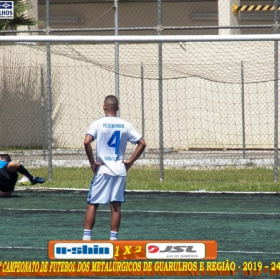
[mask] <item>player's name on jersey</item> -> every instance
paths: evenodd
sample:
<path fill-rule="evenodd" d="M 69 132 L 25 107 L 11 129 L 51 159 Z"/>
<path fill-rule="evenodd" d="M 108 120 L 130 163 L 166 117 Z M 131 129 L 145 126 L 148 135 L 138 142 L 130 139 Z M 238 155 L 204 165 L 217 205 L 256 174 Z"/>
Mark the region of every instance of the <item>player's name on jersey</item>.
<path fill-rule="evenodd" d="M 106 128 L 124 128 L 124 124 L 120 124 L 108 123 L 103 123 L 103 127 Z"/>

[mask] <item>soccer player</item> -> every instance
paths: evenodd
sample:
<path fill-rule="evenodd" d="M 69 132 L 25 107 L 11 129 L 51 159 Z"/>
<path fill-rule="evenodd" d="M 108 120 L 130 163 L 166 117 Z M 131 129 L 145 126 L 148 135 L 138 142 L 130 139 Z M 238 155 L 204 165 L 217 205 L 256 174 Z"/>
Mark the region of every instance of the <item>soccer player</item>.
<path fill-rule="evenodd" d="M 84 142 L 85 151 L 89 161 L 92 170 L 94 174 L 93 180 L 91 182 L 87 200 L 87 204 L 84 225 L 84 231 L 83 240 L 91 240 L 92 236 L 92 230 L 95 222 L 96 212 L 99 204 L 106 204 L 110 203 L 111 215 L 111 223 L 110 240 L 117 240 L 121 218 L 121 203 L 125 201 L 124 197 L 127 171 L 139 157 L 146 147 L 146 142 L 142 137 L 135 129 L 132 124 L 118 117 L 117 112 L 119 109 L 118 99 L 113 95 L 108 95 L 104 101 L 103 109 L 105 114 L 104 117 L 95 121 L 90 125 L 85 137 Z M 124 159 L 126 148 L 128 142 L 137 145 L 133 153 L 129 159 Z M 96 159 L 94 159 L 91 142 L 96 140 Z"/>
<path fill-rule="evenodd" d="M 11 157 L 7 154 L 0 154 L 0 196 L 2 197 L 6 197 L 11 195 L 14 190 L 16 183 L 18 179 L 18 173 L 22 174 L 27 177 L 30 181 L 32 185 L 39 183 L 41 184 L 45 182 L 47 180 L 43 179 L 45 178 L 35 177 L 29 173 L 25 167 L 16 161 L 11 160 Z"/>

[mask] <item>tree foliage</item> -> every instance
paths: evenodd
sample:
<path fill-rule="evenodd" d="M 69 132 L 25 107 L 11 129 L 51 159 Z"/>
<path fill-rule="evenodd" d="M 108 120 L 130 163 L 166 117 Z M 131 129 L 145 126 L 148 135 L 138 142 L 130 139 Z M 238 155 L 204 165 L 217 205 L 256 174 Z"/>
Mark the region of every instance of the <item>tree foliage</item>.
<path fill-rule="evenodd" d="M 28 16 L 26 12 L 31 9 L 32 9 L 32 5 L 30 1 L 28 0 L 13 0 L 14 2 L 14 19 L 0 19 L 0 32 L 2 31 L 11 29 L 12 30 L 17 30 L 18 25 L 19 26 L 31 26 L 37 24 L 37 20 L 34 19 L 29 17 Z"/>

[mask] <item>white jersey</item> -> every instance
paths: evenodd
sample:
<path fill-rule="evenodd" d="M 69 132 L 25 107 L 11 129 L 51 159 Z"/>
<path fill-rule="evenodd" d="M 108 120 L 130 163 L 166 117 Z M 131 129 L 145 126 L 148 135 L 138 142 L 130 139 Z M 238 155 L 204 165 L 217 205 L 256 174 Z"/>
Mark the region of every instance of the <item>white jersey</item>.
<path fill-rule="evenodd" d="M 117 117 L 104 117 L 95 121 L 91 124 L 86 134 L 91 135 L 96 143 L 96 161 L 102 163 L 102 166 L 98 167 L 97 174 L 103 174 L 105 173 L 114 176 L 126 176 L 126 170 L 125 166 L 123 162 L 127 144 L 129 142 L 135 145 L 142 137 L 135 129 L 132 124 Z"/>

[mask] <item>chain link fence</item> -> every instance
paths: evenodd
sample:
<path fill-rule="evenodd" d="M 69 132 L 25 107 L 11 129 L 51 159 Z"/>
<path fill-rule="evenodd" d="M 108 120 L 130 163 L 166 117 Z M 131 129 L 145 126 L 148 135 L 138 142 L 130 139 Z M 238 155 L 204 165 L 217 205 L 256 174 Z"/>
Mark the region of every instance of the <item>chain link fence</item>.
<path fill-rule="evenodd" d="M 105 95 L 117 93 L 120 100 L 120 116 L 132 122 L 138 131 L 142 133 L 148 145 L 137 166 L 152 166 L 160 170 L 159 178 L 163 179 L 164 168 L 199 169 L 234 167 L 274 167 L 279 164 L 275 158 L 275 123 L 277 116 L 275 105 L 275 89 L 278 79 L 274 77 L 278 69 L 274 41 L 198 42 L 130 43 L 83 43 L 77 42 L 45 44 L 41 42 L 1 43 L 0 48 L 0 100 L 0 152 L 9 152 L 13 157 L 29 166 L 50 168 L 60 166 L 89 167 L 83 147 L 83 139 L 89 124 L 94 120 L 103 116 L 102 106 Z M 265 34 L 277 33 L 277 1 L 234 1 L 229 0 L 207 1 L 77 1 L 56 0 L 51 3 L 40 1 L 32 3 L 34 8 L 27 15 L 38 20 L 38 24 L 27 30 L 21 27 L 17 31 L 17 35 L 117 35 L 146 35 L 210 35 Z M 0 31 L 0 35 L 15 35 L 13 30 Z M 129 145 L 127 156 L 135 148 Z M 117 49 L 118 68 L 116 70 L 116 45 Z"/>
<path fill-rule="evenodd" d="M 63 35 L 77 34 L 90 35 L 114 35 L 117 27 L 119 35 L 157 35 L 159 31 L 164 35 L 207 35 L 230 34 L 265 34 L 274 32 L 276 18 L 274 8 L 278 3 L 278 1 L 266 1 L 215 0 L 193 1 L 187 1 L 173 0 L 169 1 L 159 0 L 141 1 L 137 0 L 123 1 L 100 1 L 96 0 L 78 1 L 56 0 L 47 5 L 45 1 L 38 0 L 38 10 L 35 9 L 36 14 L 30 11 L 30 16 L 38 17 L 39 21 L 38 27 L 43 32 L 49 23 L 50 34 Z M 45 15 L 49 15 L 48 19 Z M 35 7 L 37 3 L 35 0 Z"/>

